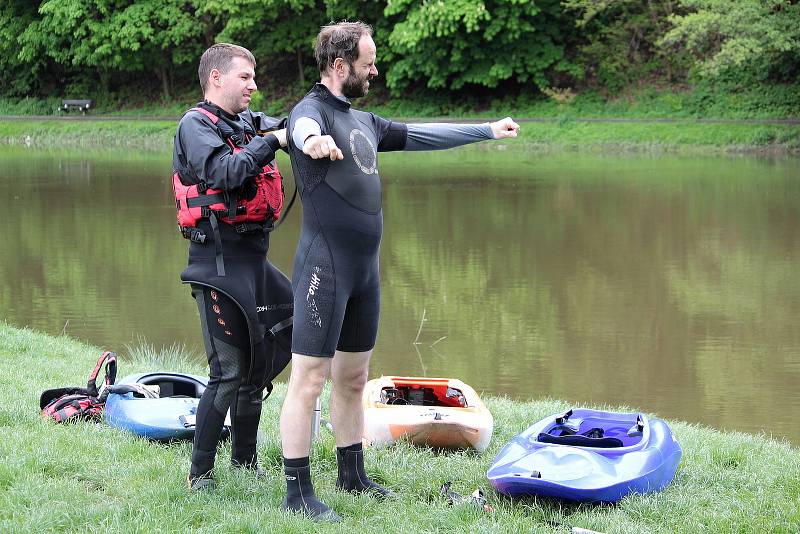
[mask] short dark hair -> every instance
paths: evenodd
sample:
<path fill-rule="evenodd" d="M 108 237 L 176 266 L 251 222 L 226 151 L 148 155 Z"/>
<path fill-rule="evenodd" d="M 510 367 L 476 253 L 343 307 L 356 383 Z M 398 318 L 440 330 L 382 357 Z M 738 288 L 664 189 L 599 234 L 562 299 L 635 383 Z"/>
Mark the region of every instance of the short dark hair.
<path fill-rule="evenodd" d="M 213 45 L 204 52 L 201 57 L 198 69 L 198 74 L 201 87 L 204 93 L 212 69 L 218 69 L 222 74 L 227 74 L 229 71 L 234 58 L 239 57 L 249 61 L 255 69 L 256 62 L 252 53 L 247 49 L 237 45 L 226 43 L 218 43 Z"/>
<path fill-rule="evenodd" d="M 358 43 L 363 35 L 372 36 L 372 29 L 370 25 L 359 21 L 354 22 L 342 21 L 338 23 L 323 26 L 317 37 L 315 47 L 315 56 L 320 74 L 324 73 L 327 68 L 333 65 L 336 58 L 341 58 L 352 65 L 359 55 Z"/>

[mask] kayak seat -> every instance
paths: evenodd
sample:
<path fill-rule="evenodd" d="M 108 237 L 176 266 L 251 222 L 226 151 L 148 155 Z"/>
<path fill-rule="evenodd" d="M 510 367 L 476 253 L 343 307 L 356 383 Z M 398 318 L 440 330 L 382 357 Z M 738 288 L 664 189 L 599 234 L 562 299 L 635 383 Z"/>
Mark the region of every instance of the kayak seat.
<path fill-rule="evenodd" d="M 574 430 L 561 425 L 550 430 L 550 433 L 540 433 L 537 438 L 538 442 L 564 445 L 603 448 L 615 448 L 624 446 L 623 442 L 618 438 L 604 436 L 604 430 L 598 427 L 590 429 L 578 435 Z M 561 432 L 558 436 L 551 433 L 555 431 Z"/>

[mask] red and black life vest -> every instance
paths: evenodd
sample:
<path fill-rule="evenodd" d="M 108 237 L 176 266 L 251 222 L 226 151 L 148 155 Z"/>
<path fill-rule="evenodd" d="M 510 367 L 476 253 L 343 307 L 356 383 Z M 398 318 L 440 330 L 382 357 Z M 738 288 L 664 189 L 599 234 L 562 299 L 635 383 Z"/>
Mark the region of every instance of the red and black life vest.
<path fill-rule="evenodd" d="M 172 180 L 177 212 L 178 228 L 185 238 L 201 243 L 205 241 L 206 235 L 197 228 L 197 223 L 204 218 L 210 219 L 213 228 L 217 226 L 217 219 L 234 226 L 238 232 L 243 233 L 262 229 L 262 223 L 271 224 L 279 218 L 284 201 L 283 180 L 276 165 L 268 164 L 263 166 L 262 172 L 236 191 L 227 191 L 210 188 L 204 181 L 191 185 L 184 185 L 179 170 L 174 170 Z M 190 108 L 189 112 L 199 112 L 208 117 L 219 130 L 221 135 L 234 154 L 243 150 L 234 140 L 233 129 L 222 127 L 219 117 L 210 111 L 200 107 Z M 253 137 L 245 133 L 244 143 L 249 142 Z"/>
<path fill-rule="evenodd" d="M 117 370 L 116 356 L 114 352 L 104 351 L 89 376 L 86 388 L 76 387 L 67 387 L 45 390 L 40 397 L 40 405 L 42 416 L 48 419 L 52 419 L 59 423 L 81 419 L 97 421 L 101 420 L 106 398 L 110 388 L 115 382 Z M 102 387 L 98 389 L 97 380 L 99 373 L 105 364 L 105 376 Z"/>

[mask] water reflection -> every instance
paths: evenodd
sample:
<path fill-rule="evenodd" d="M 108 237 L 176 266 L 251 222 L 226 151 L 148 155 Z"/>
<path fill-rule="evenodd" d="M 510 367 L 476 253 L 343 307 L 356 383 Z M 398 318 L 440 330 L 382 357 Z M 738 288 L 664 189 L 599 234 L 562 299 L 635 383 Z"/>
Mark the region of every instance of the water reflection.
<path fill-rule="evenodd" d="M 800 281 L 793 271 L 800 253 L 798 234 L 800 191 L 797 160 L 544 154 L 471 148 L 436 154 L 388 155 L 383 160 L 386 233 L 382 249 L 383 314 L 372 372 L 459 377 L 480 390 L 522 398 L 553 396 L 577 402 L 624 404 L 671 418 L 700 422 L 720 428 L 770 432 L 800 443 L 800 432 L 791 424 L 800 404 L 795 385 L 800 377 L 800 338 L 794 318 L 800 310 Z M 168 180 L 170 155 L 104 151 L 88 155 L 1 148 L 0 193 L 7 201 L 5 251 L 0 260 L 0 314 L 11 323 L 57 334 L 61 331 L 120 352 L 139 335 L 157 345 L 185 342 L 201 353 L 197 315 L 187 289 L 177 278 L 185 263 L 186 243 L 176 233 Z M 298 232 L 299 208 L 273 237 L 272 260 L 289 273 Z"/>

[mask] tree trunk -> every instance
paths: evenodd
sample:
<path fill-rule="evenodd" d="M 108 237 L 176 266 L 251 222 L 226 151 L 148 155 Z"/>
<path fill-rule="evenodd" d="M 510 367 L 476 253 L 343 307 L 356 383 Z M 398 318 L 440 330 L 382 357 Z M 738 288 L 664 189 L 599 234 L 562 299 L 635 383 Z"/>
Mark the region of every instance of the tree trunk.
<path fill-rule="evenodd" d="M 158 68 L 156 72 L 162 83 L 162 98 L 164 102 L 168 102 L 170 98 L 169 74 L 165 64 L 163 62 Z"/>
<path fill-rule="evenodd" d="M 214 26 L 214 22 L 209 13 L 205 13 L 203 16 L 204 27 L 203 28 L 203 35 L 206 47 L 207 48 L 211 47 L 214 43 L 216 34 Z"/>
<path fill-rule="evenodd" d="M 297 65 L 298 69 L 299 80 L 302 86 L 305 86 L 305 82 L 303 60 L 303 55 L 302 51 L 299 46 L 296 50 Z"/>

